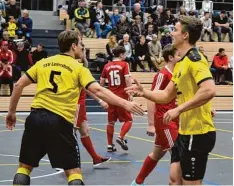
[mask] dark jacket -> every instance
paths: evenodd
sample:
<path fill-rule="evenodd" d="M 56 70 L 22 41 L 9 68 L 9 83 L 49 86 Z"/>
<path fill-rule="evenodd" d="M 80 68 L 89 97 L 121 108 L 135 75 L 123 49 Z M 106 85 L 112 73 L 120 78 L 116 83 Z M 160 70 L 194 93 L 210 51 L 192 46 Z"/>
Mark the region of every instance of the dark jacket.
<path fill-rule="evenodd" d="M 145 56 L 149 54 L 148 46 L 146 42 L 144 43 L 146 44 L 142 45 L 139 43 L 136 44 L 135 49 L 135 56 L 137 57 L 141 56 L 140 57 L 144 55 L 145 55 Z"/>
<path fill-rule="evenodd" d="M 89 9 L 90 13 L 91 25 L 93 26 L 95 22 L 99 22 L 97 18 L 97 16 L 96 7 Z M 103 9 L 104 15 L 104 20 L 105 24 L 108 24 L 109 20 L 110 20 L 108 14 L 106 14 L 105 9 Z"/>
<path fill-rule="evenodd" d="M 26 50 L 24 48 L 24 50 L 20 52 L 18 50 L 16 53 L 16 60 L 15 64 L 21 68 L 21 69 L 25 71 L 28 70 L 29 66 L 33 65 L 32 59 L 30 53 Z"/>
<path fill-rule="evenodd" d="M 32 54 L 32 59 L 34 64 L 44 58 L 47 58 L 48 57 L 48 53 L 44 50 L 43 50 L 40 52 L 39 52 L 36 50 L 34 50 Z"/>
<path fill-rule="evenodd" d="M 16 19 L 18 19 L 21 15 L 21 11 L 19 7 L 15 5 L 13 5 L 13 6 L 9 4 L 10 5 L 6 6 L 6 14 L 8 19 L 10 15 L 11 16 L 12 16 Z"/>
<path fill-rule="evenodd" d="M 161 41 L 162 48 L 163 48 L 167 45 L 172 43 L 172 37 L 170 36 L 162 36 Z"/>
<path fill-rule="evenodd" d="M 148 30 L 148 25 L 153 24 L 154 31 L 157 35 L 158 33 L 158 25 L 157 24 L 153 22 L 154 23 L 146 23 L 145 26 L 145 30 Z"/>
<path fill-rule="evenodd" d="M 163 26 L 164 25 L 175 25 L 176 20 L 174 16 L 172 15 L 171 14 L 169 18 L 167 15 L 164 15 L 162 19 Z"/>
<path fill-rule="evenodd" d="M 132 19 L 136 20 L 135 19 L 135 18 L 138 14 L 141 18 L 141 21 L 144 22 L 144 13 L 142 12 L 136 13 L 134 10 L 132 13 Z"/>
<path fill-rule="evenodd" d="M 132 41 L 131 39 L 129 42 L 131 46 L 132 50 L 132 54 L 134 55 L 134 50 L 135 46 L 133 42 Z M 124 41 L 122 39 L 119 43 L 119 46 L 123 46 L 124 48 Z"/>
<path fill-rule="evenodd" d="M 144 35 L 145 31 L 145 28 L 143 23 L 141 23 L 141 34 L 139 29 L 137 25 L 138 24 L 133 23 L 131 29 L 131 36 L 137 36 Z"/>
<path fill-rule="evenodd" d="M 21 17 L 18 19 L 18 25 L 19 29 L 21 29 L 25 31 L 26 32 L 32 32 L 33 22 L 31 18 L 27 18 Z M 22 28 L 22 24 L 24 24 L 28 27 L 25 29 L 26 28 Z"/>
<path fill-rule="evenodd" d="M 130 32 L 130 26 L 128 22 L 127 21 L 123 23 L 120 21 L 119 21 L 116 26 L 116 30 L 117 34 L 123 35 L 127 33 L 129 34 Z"/>
<path fill-rule="evenodd" d="M 75 17 L 75 21 L 79 23 L 83 23 L 87 21 L 85 20 L 90 18 L 90 14 L 88 9 L 86 8 L 77 8 L 76 10 L 75 8 L 74 15 Z"/>

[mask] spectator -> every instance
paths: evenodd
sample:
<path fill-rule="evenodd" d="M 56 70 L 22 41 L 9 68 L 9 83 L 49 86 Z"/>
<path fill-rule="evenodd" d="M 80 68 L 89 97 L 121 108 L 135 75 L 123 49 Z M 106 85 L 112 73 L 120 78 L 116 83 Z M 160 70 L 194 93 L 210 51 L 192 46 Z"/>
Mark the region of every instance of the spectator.
<path fill-rule="evenodd" d="M 208 58 L 204 53 L 204 48 L 205 47 L 201 46 L 197 49 L 199 49 L 199 52 L 203 54 L 203 56 L 207 59 L 207 63 L 208 61 L 209 63 Z"/>
<path fill-rule="evenodd" d="M 135 49 L 135 61 L 132 65 L 133 71 L 136 71 L 137 67 L 138 64 L 142 70 L 145 71 L 146 71 L 144 65 L 143 66 L 142 61 L 147 61 L 148 63 L 149 68 L 151 69 L 152 67 L 149 55 L 148 45 L 147 44 L 144 36 L 142 36 L 144 35 L 140 36 L 140 42 L 136 44 Z"/>
<path fill-rule="evenodd" d="M 119 14 L 123 15 L 124 14 L 125 16 L 126 12 L 126 7 L 123 3 L 123 0 L 118 0 L 118 3 L 117 3 L 113 5 L 113 10 L 115 10 L 117 8 L 119 12 Z"/>
<path fill-rule="evenodd" d="M 117 40 L 119 40 L 123 39 L 123 35 L 127 33 L 129 34 L 130 32 L 130 26 L 127 20 L 126 16 L 122 15 L 121 14 L 121 18 L 119 22 L 117 23 L 116 28 L 116 34 Z"/>
<path fill-rule="evenodd" d="M 170 32 L 167 28 L 166 30 L 165 28 L 163 36 L 161 37 L 161 41 L 162 49 L 167 45 L 172 43 L 172 38 L 170 34 Z"/>
<path fill-rule="evenodd" d="M 177 19 L 181 18 L 179 17 L 182 16 L 187 16 L 187 14 L 184 6 L 181 6 L 179 12 L 177 14 Z"/>
<path fill-rule="evenodd" d="M 16 21 L 13 16 L 10 16 L 9 18 L 8 27 L 8 31 L 10 39 L 17 39 L 16 31 L 17 29 Z"/>
<path fill-rule="evenodd" d="M 134 6 L 134 11 L 132 11 L 132 18 L 131 16 L 133 22 L 136 18 L 136 16 L 140 16 L 141 22 L 144 23 L 144 14 L 141 10 L 141 5 L 139 3 L 135 3 Z"/>
<path fill-rule="evenodd" d="M 8 46 L 9 50 L 14 51 L 16 50 L 15 43 L 14 45 L 13 39 L 12 41 L 9 37 L 9 35 L 8 31 L 4 31 L 2 35 L 3 37 L 0 43 L 4 42 L 2 41 L 7 41 L 8 42 Z"/>
<path fill-rule="evenodd" d="M 0 38 L 2 36 L 3 30 L 2 25 L 6 23 L 6 21 L 2 14 L 2 10 L 0 10 Z"/>
<path fill-rule="evenodd" d="M 156 70 L 159 70 L 165 66 L 165 63 L 163 58 L 162 57 L 162 48 L 161 44 L 158 40 L 158 38 L 156 34 L 154 34 L 153 37 L 152 41 L 148 43 L 148 47 L 151 61 L 154 66 L 155 66 Z"/>
<path fill-rule="evenodd" d="M 109 24 L 108 26 L 109 18 L 109 17 L 106 13 L 103 8 L 103 6 L 102 2 L 97 2 L 97 4 L 95 12 L 95 20 L 96 18 L 94 25 L 97 37 L 98 38 L 106 38 L 107 34 L 112 30 L 112 28 Z M 102 28 L 102 33 L 101 31 Z"/>
<path fill-rule="evenodd" d="M 24 42 L 19 42 L 17 43 L 16 60 L 15 65 L 16 69 L 14 70 L 16 70 L 15 75 L 15 77 L 17 81 L 21 76 L 22 73 L 27 71 L 33 64 L 32 58 L 29 52 L 25 49 Z"/>
<path fill-rule="evenodd" d="M 154 21 L 158 26 L 158 27 L 162 27 L 163 25 L 163 18 L 165 14 L 164 13 L 164 7 L 160 5 L 158 6 L 157 7 L 157 8 L 155 12 L 151 15 Z"/>
<path fill-rule="evenodd" d="M 6 62 L 1 62 L 0 65 L 0 88 L 1 90 L 1 85 L 4 84 L 8 84 L 10 88 L 10 95 L 12 94 L 13 88 L 12 70 L 12 66 Z"/>
<path fill-rule="evenodd" d="M 27 39 L 31 45 L 32 43 L 31 36 L 33 24 L 33 22 L 31 18 L 29 18 L 29 14 L 28 10 L 24 9 L 22 13 L 22 18 L 21 16 L 18 20 L 18 27 L 17 36 L 18 34 L 20 38 Z"/>
<path fill-rule="evenodd" d="M 21 11 L 20 9 L 16 4 L 16 0 L 10 0 L 9 3 L 10 4 L 6 6 L 6 10 L 7 18 L 10 16 L 13 16 L 17 21 L 21 15 Z"/>
<path fill-rule="evenodd" d="M 106 45 L 106 49 L 108 56 L 108 60 L 111 61 L 112 61 L 113 57 L 114 57 L 113 50 L 114 49 L 118 46 L 116 39 L 116 36 L 112 35 L 109 39 L 109 41 Z"/>
<path fill-rule="evenodd" d="M 148 25 L 153 25 L 153 30 L 155 34 L 158 34 L 158 26 L 154 21 L 152 16 L 148 16 L 148 21 L 145 25 L 145 30 L 149 29 L 148 28 Z"/>
<path fill-rule="evenodd" d="M 3 0 L 0 0 L 0 9 L 2 12 L 2 16 L 5 17 L 6 15 L 6 9 L 5 4 Z"/>
<path fill-rule="evenodd" d="M 216 82 L 217 84 L 222 83 L 226 80 L 232 80 L 232 78 L 230 78 L 231 74 L 230 76 L 231 71 L 228 66 L 228 58 L 225 53 L 225 49 L 221 48 L 219 49 L 219 53 L 215 55 L 213 61 L 212 68 L 214 68 L 216 72 Z"/>
<path fill-rule="evenodd" d="M 232 42 L 233 41 L 232 28 L 229 27 L 228 19 L 226 15 L 226 11 L 222 10 L 224 11 L 221 11 L 220 15 L 214 18 L 214 26 L 213 31 L 217 33 L 218 37 L 218 40 L 220 43 L 221 39 L 221 34 L 224 33 L 228 33 L 229 35 L 230 42 Z"/>
<path fill-rule="evenodd" d="M 233 31 L 233 11 L 232 9 L 229 13 L 228 21 L 230 29 L 231 27 Z"/>
<path fill-rule="evenodd" d="M 13 62 L 13 55 L 12 51 L 8 49 L 8 43 L 7 41 L 3 41 L 1 42 L 0 57 L 0 62 L 6 62 L 10 64 L 14 63 Z"/>
<path fill-rule="evenodd" d="M 153 37 L 153 35 L 157 35 L 156 34 L 154 31 L 154 29 L 153 24 L 149 24 L 146 33 L 145 31 L 145 36 L 147 43 L 150 41 L 152 41 Z"/>
<path fill-rule="evenodd" d="M 116 8 L 115 10 L 114 8 L 113 15 L 111 15 L 111 24 L 112 28 L 116 28 L 117 24 L 120 20 L 121 18 L 119 12 L 120 11 Z"/>
<path fill-rule="evenodd" d="M 186 11 L 188 12 L 193 11 L 193 12 L 196 11 L 196 4 L 195 0 L 183 0 L 183 6 L 184 6 Z"/>
<path fill-rule="evenodd" d="M 202 5 L 202 9 L 201 13 L 204 14 L 202 13 L 207 12 L 212 13 L 213 11 L 213 1 L 207 0 L 203 0 Z"/>
<path fill-rule="evenodd" d="M 145 31 L 144 25 L 141 21 L 141 18 L 138 14 L 135 18 L 135 21 L 132 25 L 131 32 L 131 36 L 134 43 L 135 45 L 138 41 L 138 39 L 140 35 L 144 35 Z"/>
<path fill-rule="evenodd" d="M 169 29 L 171 33 L 174 29 L 174 26 L 176 21 L 174 15 L 171 14 L 171 10 L 169 9 L 166 10 L 166 16 L 165 14 L 162 18 L 163 26 Z"/>
<path fill-rule="evenodd" d="M 44 49 L 44 45 L 42 44 L 38 44 L 37 48 L 32 52 L 32 59 L 34 64 L 37 64 L 35 63 L 41 60 L 41 59 L 49 57 L 48 56 L 47 50 L 46 52 Z"/>
<path fill-rule="evenodd" d="M 125 57 L 126 55 L 125 61 L 129 63 L 133 64 L 134 60 L 133 53 L 134 48 L 134 44 L 130 41 L 129 40 L 129 36 L 128 34 L 124 34 L 123 39 L 123 40 L 119 42 L 119 45 L 124 47 L 125 49 Z"/>
<path fill-rule="evenodd" d="M 213 43 L 212 34 L 213 34 L 212 29 L 212 21 L 210 17 L 210 13 L 209 12 L 205 12 L 204 15 L 205 16 L 201 18 L 202 24 L 203 22 L 203 27 L 201 35 L 201 41 L 204 41 L 204 36 L 206 32 L 209 36 L 211 42 L 212 41 Z"/>
<path fill-rule="evenodd" d="M 89 24 L 88 20 L 90 19 L 90 15 L 89 11 L 85 6 L 85 2 L 86 1 L 82 0 L 79 3 L 79 7 L 74 11 L 75 23 L 76 28 L 78 28 L 81 33 L 87 35 L 85 36 L 89 37 L 91 33 L 89 29 Z"/>

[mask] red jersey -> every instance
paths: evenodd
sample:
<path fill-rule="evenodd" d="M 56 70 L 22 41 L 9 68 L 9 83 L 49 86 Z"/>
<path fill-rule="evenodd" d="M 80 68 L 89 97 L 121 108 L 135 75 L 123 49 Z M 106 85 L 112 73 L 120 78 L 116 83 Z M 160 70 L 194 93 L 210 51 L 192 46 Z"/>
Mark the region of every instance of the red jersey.
<path fill-rule="evenodd" d="M 12 75 L 10 74 L 9 73 L 11 67 L 7 67 L 7 71 L 4 71 L 2 75 L 1 74 L 0 78 L 7 78 L 5 79 L 9 78 L 12 78 Z M 0 66 L 0 74 L 3 70 L 3 67 Z"/>
<path fill-rule="evenodd" d="M 3 51 L 0 49 L 0 61 L 4 62 L 5 61 L 9 63 L 10 64 L 14 63 L 13 62 L 13 58 L 14 60 L 13 54 L 11 50 Z"/>
<path fill-rule="evenodd" d="M 80 98 L 79 96 L 78 104 L 83 105 L 85 105 L 86 99 L 86 93 L 84 89 L 82 89 L 80 93 Z"/>
<path fill-rule="evenodd" d="M 175 122 L 172 122 L 168 124 L 164 124 L 161 122 L 165 113 L 169 110 L 174 109 L 176 106 L 177 108 L 176 102 L 176 98 L 169 103 L 167 104 L 155 104 L 155 120 L 156 128 L 164 129 L 167 128 L 177 128 L 178 126 L 178 119 L 175 120 Z M 151 90 L 164 90 L 167 86 L 171 80 L 172 76 L 172 72 L 166 66 L 160 70 L 159 73 L 156 74 L 153 81 L 152 88 Z M 159 121 L 160 119 L 161 121 Z"/>
<path fill-rule="evenodd" d="M 128 86 L 126 86 L 125 77 L 130 76 L 129 66 L 127 62 L 121 61 L 116 61 L 118 60 L 111 62 L 110 62 L 107 64 L 105 66 L 102 72 L 101 78 L 106 80 L 107 78 L 108 82 L 108 86 L 109 90 L 113 92 L 115 94 L 123 98 L 128 99 L 128 93 L 127 95 L 124 89 Z"/>

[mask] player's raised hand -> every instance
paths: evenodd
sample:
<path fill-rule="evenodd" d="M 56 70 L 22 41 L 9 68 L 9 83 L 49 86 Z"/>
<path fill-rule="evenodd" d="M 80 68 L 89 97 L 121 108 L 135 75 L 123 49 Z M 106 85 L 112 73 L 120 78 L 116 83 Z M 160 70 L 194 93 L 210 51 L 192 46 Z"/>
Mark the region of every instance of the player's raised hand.
<path fill-rule="evenodd" d="M 142 85 L 135 79 L 133 79 L 135 84 L 136 85 L 133 85 L 129 87 L 125 88 L 126 93 L 130 95 L 139 96 L 137 97 L 142 97 L 144 93 L 144 89 Z"/>
<path fill-rule="evenodd" d="M 178 117 L 179 117 L 180 113 L 178 109 L 178 107 L 177 107 L 173 109 L 168 111 L 164 114 L 163 121 L 164 124 L 167 124 L 172 121 Z"/>
<path fill-rule="evenodd" d="M 215 117 L 216 115 L 216 110 L 214 109 L 212 109 L 211 112 L 212 117 Z"/>
<path fill-rule="evenodd" d="M 106 102 L 103 101 L 99 104 L 104 108 L 102 109 L 106 110 L 110 107 L 109 106 Z"/>
<path fill-rule="evenodd" d="M 6 117 L 6 127 L 10 130 L 12 130 L 15 126 L 16 121 L 16 117 L 15 113 L 11 113 L 9 111 Z"/>
<path fill-rule="evenodd" d="M 155 129 L 154 125 L 148 125 L 147 131 L 147 135 L 150 136 L 154 136 L 155 134 Z"/>
<path fill-rule="evenodd" d="M 137 102 L 133 102 L 127 101 L 129 102 L 125 105 L 125 109 L 130 112 L 136 115 L 142 115 L 140 116 L 144 115 L 144 110 L 140 107 L 142 106 L 136 103 Z"/>

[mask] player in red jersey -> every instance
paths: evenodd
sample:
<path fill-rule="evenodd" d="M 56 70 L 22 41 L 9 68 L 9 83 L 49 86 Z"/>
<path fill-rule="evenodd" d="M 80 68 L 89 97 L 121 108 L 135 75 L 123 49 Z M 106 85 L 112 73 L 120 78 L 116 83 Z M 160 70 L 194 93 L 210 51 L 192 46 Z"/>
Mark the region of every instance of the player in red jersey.
<path fill-rule="evenodd" d="M 106 64 L 102 72 L 100 84 L 104 87 L 105 81 L 106 80 L 108 80 L 108 87 L 110 91 L 122 98 L 128 100 L 132 98 L 127 94 L 126 93 L 124 89 L 132 84 L 131 82 L 131 78 L 128 63 L 124 61 L 125 59 L 125 49 L 126 48 L 118 46 L 120 47 L 116 47 L 113 51 L 115 57 L 113 61 Z M 115 141 L 121 146 L 123 150 L 128 150 L 127 141 L 128 140 L 124 139 L 124 138 L 126 134 L 130 129 L 132 125 L 133 118 L 130 112 L 127 111 L 119 107 L 109 105 L 108 112 L 108 122 L 106 130 L 107 132 L 108 147 L 107 150 L 108 152 L 112 152 L 116 151 L 115 145 L 113 144 L 114 126 L 115 122 L 116 124 L 117 118 L 120 122 L 124 122 L 121 129 L 119 137 Z"/>
<path fill-rule="evenodd" d="M 79 131 L 82 144 L 93 159 L 93 166 L 96 167 L 102 164 L 103 163 L 107 162 L 112 158 L 105 158 L 97 154 L 94 148 L 91 140 L 89 134 L 89 127 L 87 122 L 86 107 L 86 92 L 87 92 L 89 96 L 98 101 L 101 106 L 105 109 L 109 108 L 108 107 L 108 104 L 103 101 L 87 90 L 83 89 L 82 88 L 78 102 L 77 109 L 76 117 L 75 122 L 75 129 Z M 87 61 L 84 54 L 84 59 L 82 59 L 82 61 L 87 68 L 88 65 Z"/>
<path fill-rule="evenodd" d="M 163 117 L 166 112 L 176 107 L 176 101 L 174 98 L 170 103 L 166 104 L 156 104 L 153 102 L 147 101 L 148 113 L 148 121 L 149 127 L 148 125 L 147 134 L 152 137 L 156 133 L 155 141 L 155 145 L 153 151 L 147 156 L 139 173 L 137 177 L 133 182 L 132 185 L 143 185 L 144 181 L 146 178 L 156 166 L 158 162 L 166 153 L 166 152 L 172 148 L 177 137 L 178 133 L 178 120 L 179 118 L 167 124 L 163 124 Z M 167 45 L 163 51 L 163 56 L 168 65 L 163 68 L 155 75 L 152 86 L 152 91 L 157 90 L 164 90 L 171 80 L 172 76 L 172 72 L 176 62 L 180 60 L 180 58 L 177 53 L 176 49 L 171 45 Z M 180 174 L 176 172 L 175 177 L 175 181 L 178 177 L 176 174 Z"/>

